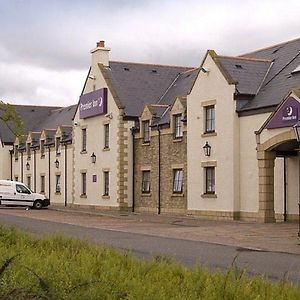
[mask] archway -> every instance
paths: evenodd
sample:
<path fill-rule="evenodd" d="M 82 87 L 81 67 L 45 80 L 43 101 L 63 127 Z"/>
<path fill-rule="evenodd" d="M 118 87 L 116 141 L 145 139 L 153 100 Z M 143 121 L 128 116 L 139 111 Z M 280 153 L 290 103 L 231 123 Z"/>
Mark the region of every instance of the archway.
<path fill-rule="evenodd" d="M 276 135 L 266 141 L 262 144 L 257 144 L 257 154 L 259 173 L 259 202 L 258 221 L 266 223 L 271 222 L 275 222 L 274 197 L 274 168 L 276 156 L 282 155 L 284 156 L 293 154 L 294 156 L 297 152 L 298 145 L 295 139 L 295 136 L 292 128 L 289 130 Z"/>

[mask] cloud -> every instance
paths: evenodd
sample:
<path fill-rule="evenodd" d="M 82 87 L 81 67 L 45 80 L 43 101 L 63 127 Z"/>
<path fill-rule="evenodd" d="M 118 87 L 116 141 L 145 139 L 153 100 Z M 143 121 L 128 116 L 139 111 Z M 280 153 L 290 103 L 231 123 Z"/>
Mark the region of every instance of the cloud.
<path fill-rule="evenodd" d="M 86 73 L 90 64 L 90 51 L 100 39 L 104 39 L 111 50 L 110 56 L 112 60 L 119 60 L 152 63 L 194 66 L 199 65 L 207 49 L 215 49 L 219 54 L 236 55 L 298 37 L 300 1 L 296 0 L 276 1 L 266 0 L 262 1 L 190 0 L 181 1 L 171 0 L 154 0 L 150 1 L 118 0 L 105 1 L 93 0 L 82 1 L 54 0 L 50 1 L 30 0 L 22 1 L 16 0 L 0 1 L 0 67 L 0 96 L 19 103 L 72 103 L 76 102 L 83 86 Z"/>

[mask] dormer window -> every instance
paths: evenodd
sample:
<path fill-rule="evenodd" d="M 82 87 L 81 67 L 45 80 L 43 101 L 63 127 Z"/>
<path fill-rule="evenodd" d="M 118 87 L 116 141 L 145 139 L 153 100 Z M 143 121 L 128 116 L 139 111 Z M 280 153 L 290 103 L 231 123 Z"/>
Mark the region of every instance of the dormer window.
<path fill-rule="evenodd" d="M 18 149 L 18 145 L 15 145 L 14 148 L 15 161 L 19 160 L 18 159 L 18 155 L 19 151 Z"/>
<path fill-rule="evenodd" d="M 41 157 L 44 157 L 45 155 L 45 148 L 44 143 L 45 145 L 45 140 L 41 140 L 41 148 L 40 146 L 41 150 Z"/>
<path fill-rule="evenodd" d="M 176 115 L 173 116 L 174 137 L 175 139 L 179 139 L 182 138 L 183 134 L 182 127 L 182 114 L 178 114 Z"/>
<path fill-rule="evenodd" d="M 146 121 L 142 121 L 142 131 L 143 139 L 143 143 L 149 143 L 150 141 L 150 121 L 148 120 Z"/>
<path fill-rule="evenodd" d="M 60 141 L 60 137 L 56 137 L 55 142 L 56 151 L 56 155 L 59 156 L 61 152 Z"/>
<path fill-rule="evenodd" d="M 30 160 L 31 158 L 31 147 L 30 149 L 31 143 L 27 143 L 26 148 L 27 155 L 27 159 Z"/>

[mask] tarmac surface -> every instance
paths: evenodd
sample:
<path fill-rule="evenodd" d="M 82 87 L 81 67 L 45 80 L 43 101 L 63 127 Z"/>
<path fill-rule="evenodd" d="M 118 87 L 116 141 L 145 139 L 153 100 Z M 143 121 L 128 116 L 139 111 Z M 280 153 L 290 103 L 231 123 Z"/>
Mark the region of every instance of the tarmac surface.
<path fill-rule="evenodd" d="M 25 208 L 1 208 L 0 213 L 8 214 L 42 220 L 52 221 L 92 228 L 98 228 L 122 232 L 139 233 L 154 236 L 165 237 L 186 240 L 207 242 L 216 244 L 232 246 L 255 250 L 296 254 L 300 255 L 300 240 L 298 236 L 298 223 L 270 223 L 266 224 L 237 221 L 221 221 L 205 220 L 188 216 L 178 216 L 162 214 L 160 215 L 154 214 L 122 212 L 116 211 L 104 211 L 81 209 L 75 209 L 51 206 L 51 208 L 39 210 L 33 210 L 29 209 L 24 212 Z"/>

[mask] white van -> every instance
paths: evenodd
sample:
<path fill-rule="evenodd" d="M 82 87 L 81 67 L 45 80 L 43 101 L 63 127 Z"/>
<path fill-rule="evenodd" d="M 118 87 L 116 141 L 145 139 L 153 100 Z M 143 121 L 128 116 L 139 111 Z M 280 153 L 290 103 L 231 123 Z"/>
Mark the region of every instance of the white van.
<path fill-rule="evenodd" d="M 4 180 L 0 180 L 0 204 L 3 205 L 29 206 L 37 209 L 41 209 L 43 207 L 50 205 L 50 200 L 45 197 L 44 195 L 32 192 L 27 186 L 20 182 L 14 181 Z"/>

